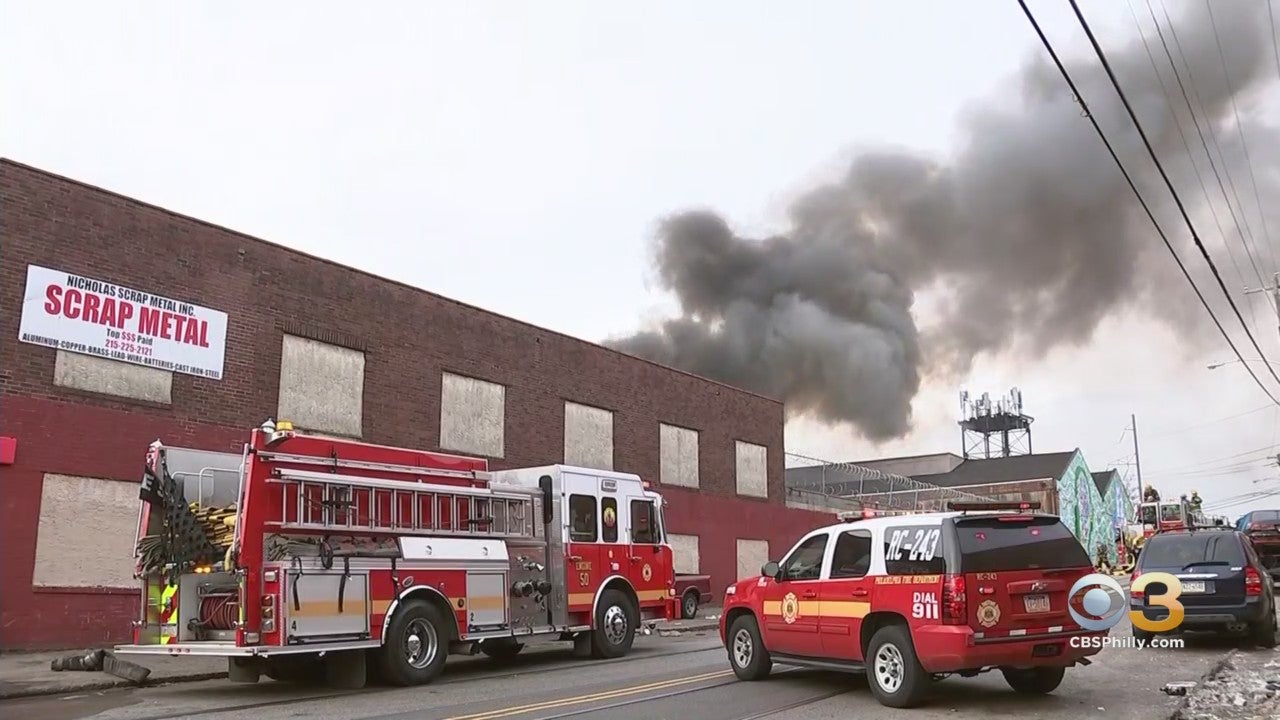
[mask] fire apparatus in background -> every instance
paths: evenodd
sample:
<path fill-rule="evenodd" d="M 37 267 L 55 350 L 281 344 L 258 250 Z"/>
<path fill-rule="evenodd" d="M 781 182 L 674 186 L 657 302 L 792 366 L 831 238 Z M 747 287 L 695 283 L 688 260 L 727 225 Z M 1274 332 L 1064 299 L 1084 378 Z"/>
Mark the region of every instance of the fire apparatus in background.
<path fill-rule="evenodd" d="M 427 683 L 439 674 L 449 652 L 512 657 L 533 637 L 573 641 L 579 654 L 615 658 L 628 653 L 638 629 L 677 614 L 671 549 L 664 536 L 662 498 L 636 475 L 558 465 L 488 472 L 486 460 L 295 433 L 290 422 L 268 423 L 253 432 L 241 455 L 166 447 L 157 441 L 149 448 L 141 493 L 135 571 L 142 584 L 142 602 L 132 644 L 118 647 L 118 653 L 226 656 L 233 681 L 256 682 L 261 674 L 284 680 L 323 671 L 333 685 L 359 688 L 370 674 L 400 685 Z"/>
<path fill-rule="evenodd" d="M 1138 506 L 1134 523 L 1129 526 L 1124 540 L 1130 555 L 1130 564 L 1135 561 L 1147 541 L 1158 532 L 1225 524 L 1225 518 L 1207 516 L 1201 511 L 1199 502 L 1194 502 L 1183 496 L 1177 500 L 1161 501 L 1158 494 L 1148 486 L 1146 495 L 1149 499 Z"/>

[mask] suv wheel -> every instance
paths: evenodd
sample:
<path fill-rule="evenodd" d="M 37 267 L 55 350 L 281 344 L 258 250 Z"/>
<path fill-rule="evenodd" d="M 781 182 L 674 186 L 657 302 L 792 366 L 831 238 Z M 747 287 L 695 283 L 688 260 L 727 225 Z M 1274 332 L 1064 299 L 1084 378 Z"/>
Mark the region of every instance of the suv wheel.
<path fill-rule="evenodd" d="M 1275 613 L 1273 611 L 1266 622 L 1251 627 L 1251 633 L 1254 637 L 1255 642 L 1259 647 L 1271 649 L 1277 647 L 1277 622 Z"/>
<path fill-rule="evenodd" d="M 742 615 L 731 624 L 727 637 L 727 646 L 730 663 L 737 677 L 742 680 L 751 681 L 763 679 L 771 672 L 772 662 L 761 638 L 757 621 L 750 615 Z"/>
<path fill-rule="evenodd" d="M 908 628 L 898 625 L 890 625 L 877 630 L 868 645 L 866 667 L 871 692 L 883 706 L 898 708 L 909 708 L 918 705 L 924 698 L 930 687 L 932 676 L 923 669 L 919 663 Z"/>
<path fill-rule="evenodd" d="M 1022 694 L 1048 694 L 1057 688 L 1063 680 L 1065 672 L 1065 667 L 1036 667 L 1038 668 L 1018 669 L 1009 668 L 1001 670 L 1005 680 L 1015 692 Z"/>

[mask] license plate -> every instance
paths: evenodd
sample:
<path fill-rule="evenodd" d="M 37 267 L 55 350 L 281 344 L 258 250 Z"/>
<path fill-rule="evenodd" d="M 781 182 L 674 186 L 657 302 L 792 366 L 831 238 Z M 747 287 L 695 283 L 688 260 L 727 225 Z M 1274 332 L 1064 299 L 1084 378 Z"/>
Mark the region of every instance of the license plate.
<path fill-rule="evenodd" d="M 1039 594 L 1041 595 L 1029 595 L 1025 596 L 1024 600 L 1026 612 L 1033 613 L 1047 612 L 1051 609 L 1048 595 Z"/>
<path fill-rule="evenodd" d="M 1182 581 L 1182 591 L 1185 593 L 1204 593 L 1206 590 L 1206 583 L 1203 581 Z"/>

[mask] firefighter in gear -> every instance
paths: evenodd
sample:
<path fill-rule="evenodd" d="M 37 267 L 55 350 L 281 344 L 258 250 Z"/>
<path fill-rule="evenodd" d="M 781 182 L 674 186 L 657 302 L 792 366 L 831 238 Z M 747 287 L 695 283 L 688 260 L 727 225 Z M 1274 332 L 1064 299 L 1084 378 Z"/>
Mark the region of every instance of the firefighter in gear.
<path fill-rule="evenodd" d="M 1152 485 L 1148 484 L 1145 489 L 1143 500 L 1145 502 L 1159 502 L 1161 497 Z"/>
<path fill-rule="evenodd" d="M 1202 501 L 1197 491 L 1193 489 L 1191 495 L 1189 502 L 1192 511 L 1197 513 L 1201 511 Z"/>

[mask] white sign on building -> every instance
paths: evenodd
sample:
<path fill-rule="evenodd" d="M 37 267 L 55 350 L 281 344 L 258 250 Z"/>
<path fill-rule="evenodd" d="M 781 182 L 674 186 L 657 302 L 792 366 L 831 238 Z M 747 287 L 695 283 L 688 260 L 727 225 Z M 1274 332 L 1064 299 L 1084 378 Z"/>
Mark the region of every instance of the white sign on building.
<path fill-rule="evenodd" d="M 20 341 L 181 373 L 220 380 L 223 372 L 228 317 L 226 313 L 115 284 L 38 266 L 29 265 L 19 332 Z"/>

